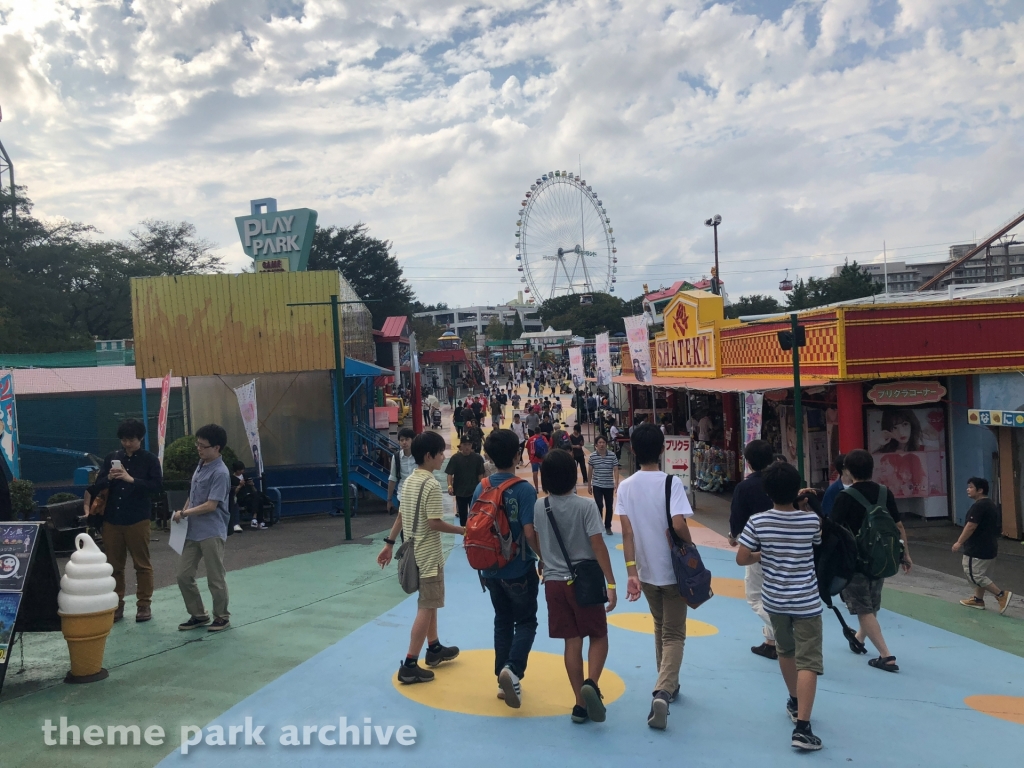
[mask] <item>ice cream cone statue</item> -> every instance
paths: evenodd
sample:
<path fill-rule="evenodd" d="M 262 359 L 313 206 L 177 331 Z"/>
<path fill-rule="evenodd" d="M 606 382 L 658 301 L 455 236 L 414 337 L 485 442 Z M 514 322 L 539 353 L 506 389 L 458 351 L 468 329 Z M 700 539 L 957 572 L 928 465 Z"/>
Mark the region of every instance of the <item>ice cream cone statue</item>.
<path fill-rule="evenodd" d="M 75 540 L 76 548 L 71 556 L 60 583 L 58 606 L 62 624 L 62 631 L 69 648 L 71 669 L 64 681 L 70 683 L 85 683 L 104 679 L 109 675 L 102 665 L 106 641 L 113 624 L 114 613 L 118 604 L 112 567 L 91 537 L 80 533 Z"/>

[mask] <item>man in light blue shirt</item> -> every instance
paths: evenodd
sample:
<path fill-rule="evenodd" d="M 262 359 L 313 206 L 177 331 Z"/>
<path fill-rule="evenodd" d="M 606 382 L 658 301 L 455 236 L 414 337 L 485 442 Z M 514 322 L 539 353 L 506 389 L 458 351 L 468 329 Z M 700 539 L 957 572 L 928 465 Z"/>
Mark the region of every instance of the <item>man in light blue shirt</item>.
<path fill-rule="evenodd" d="M 189 497 L 183 509 L 174 513 L 173 522 L 189 521 L 186 539 L 178 566 L 177 579 L 190 619 L 179 625 L 179 630 L 190 630 L 209 624 L 208 632 L 221 631 L 229 627 L 228 594 L 223 556 L 229 520 L 230 473 L 221 456 L 221 452 L 227 441 L 226 431 L 219 425 L 209 424 L 196 431 L 196 446 L 201 461 L 192 478 Z M 200 560 L 206 563 L 208 585 L 213 598 L 213 624 L 206 611 L 195 578 Z"/>

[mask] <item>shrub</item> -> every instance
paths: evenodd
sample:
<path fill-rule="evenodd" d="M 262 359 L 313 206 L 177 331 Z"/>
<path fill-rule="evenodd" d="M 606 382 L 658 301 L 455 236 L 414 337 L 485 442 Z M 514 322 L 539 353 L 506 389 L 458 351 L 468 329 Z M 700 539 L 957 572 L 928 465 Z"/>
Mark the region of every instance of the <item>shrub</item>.
<path fill-rule="evenodd" d="M 34 507 L 33 495 L 34 491 L 34 484 L 30 481 L 22 479 L 15 479 L 10 484 L 10 493 L 13 513 L 17 519 L 29 519 L 33 513 Z"/>
<path fill-rule="evenodd" d="M 76 501 L 82 498 L 72 493 L 66 492 L 60 492 L 49 497 L 47 501 L 47 505 L 56 504 L 69 501 Z"/>
<path fill-rule="evenodd" d="M 164 473 L 165 481 L 178 482 L 182 479 L 189 481 L 199 462 L 199 456 L 195 446 L 195 436 L 187 435 L 176 440 L 165 448 L 164 459 Z M 238 457 L 228 445 L 222 451 L 222 457 L 229 468 Z"/>

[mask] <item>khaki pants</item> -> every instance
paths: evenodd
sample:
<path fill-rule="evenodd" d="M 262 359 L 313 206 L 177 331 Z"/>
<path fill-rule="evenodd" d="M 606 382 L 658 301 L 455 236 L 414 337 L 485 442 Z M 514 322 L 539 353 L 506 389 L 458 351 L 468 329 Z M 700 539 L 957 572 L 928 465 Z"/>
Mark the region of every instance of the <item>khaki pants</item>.
<path fill-rule="evenodd" d="M 762 628 L 766 643 L 775 643 L 775 636 L 771 620 L 764 608 L 761 594 L 763 586 L 763 573 L 762 566 L 759 562 L 746 566 L 744 584 L 746 599 L 751 608 L 766 625 Z"/>
<path fill-rule="evenodd" d="M 227 619 L 231 616 L 228 611 L 228 592 L 223 557 L 224 541 L 217 536 L 200 541 L 185 541 L 183 551 L 178 562 L 177 582 L 190 616 L 197 617 L 207 615 L 195 578 L 200 560 L 204 561 L 206 566 L 208 586 L 213 598 L 213 617 Z"/>
<path fill-rule="evenodd" d="M 102 533 L 105 553 L 109 562 L 112 566 L 116 592 L 119 598 L 119 604 L 124 604 L 125 580 L 124 575 L 128 553 L 131 554 L 137 582 L 137 608 L 150 607 L 154 588 L 153 568 L 150 561 L 149 542 L 151 525 L 149 519 L 130 525 L 118 525 L 104 522 Z"/>
<path fill-rule="evenodd" d="M 686 636 L 686 623 L 687 605 L 680 594 L 677 585 L 655 586 L 641 582 L 641 588 L 648 602 L 654 621 L 654 630 L 656 658 L 659 674 L 654 691 L 664 691 L 671 694 L 679 687 L 679 671 L 682 663 Z"/>

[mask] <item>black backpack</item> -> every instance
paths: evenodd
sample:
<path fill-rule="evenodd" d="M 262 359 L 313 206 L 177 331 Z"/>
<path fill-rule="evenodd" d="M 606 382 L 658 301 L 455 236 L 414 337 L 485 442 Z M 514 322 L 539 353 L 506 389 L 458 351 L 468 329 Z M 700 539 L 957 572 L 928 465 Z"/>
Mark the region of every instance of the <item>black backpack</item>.
<path fill-rule="evenodd" d="M 832 596 L 837 595 L 847 586 L 857 571 L 858 557 L 857 541 L 848 529 L 833 522 L 827 518 L 821 518 L 821 544 L 815 547 L 814 556 L 819 595 L 828 607 L 832 607 Z"/>

